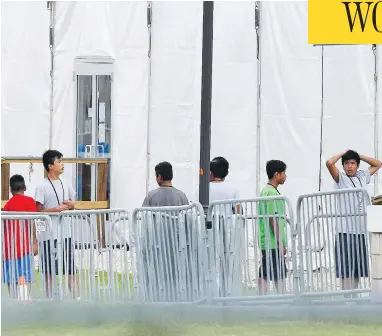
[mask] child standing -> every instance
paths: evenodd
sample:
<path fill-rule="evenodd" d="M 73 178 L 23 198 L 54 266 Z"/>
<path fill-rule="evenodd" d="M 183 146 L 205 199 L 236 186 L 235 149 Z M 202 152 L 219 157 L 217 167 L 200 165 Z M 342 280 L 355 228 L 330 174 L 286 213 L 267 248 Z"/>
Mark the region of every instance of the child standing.
<path fill-rule="evenodd" d="M 21 222 L 18 220 L 2 220 L 4 236 L 4 245 L 2 253 L 4 282 L 8 284 L 8 289 L 11 297 L 17 297 L 21 300 L 25 301 L 29 299 L 31 280 L 31 267 L 33 260 L 31 253 L 31 241 L 30 236 L 32 236 L 32 246 L 34 255 L 37 255 L 38 251 L 36 235 L 36 231 L 33 223 L 28 225 L 28 221 Z M 33 198 L 24 195 L 26 187 L 24 178 L 20 175 L 13 175 L 10 179 L 10 187 L 13 197 L 8 201 L 4 207 L 4 211 L 17 212 L 37 212 L 36 204 Z"/>

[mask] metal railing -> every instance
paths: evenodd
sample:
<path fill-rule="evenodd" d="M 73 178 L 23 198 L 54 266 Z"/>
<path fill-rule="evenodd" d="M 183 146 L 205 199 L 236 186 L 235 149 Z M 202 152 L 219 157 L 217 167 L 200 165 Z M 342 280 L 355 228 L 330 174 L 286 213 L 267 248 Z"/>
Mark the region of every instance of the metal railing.
<path fill-rule="evenodd" d="M 371 202 L 366 190 L 362 189 L 346 189 L 340 190 L 303 195 L 299 197 L 297 207 L 297 227 L 299 239 L 298 256 L 300 267 L 300 284 L 303 298 L 318 299 L 331 299 L 344 300 L 366 298 L 371 289 L 370 274 L 369 238 L 366 228 L 366 208 Z"/>
<path fill-rule="evenodd" d="M 283 196 L 212 202 L 206 215 L 198 202 L 185 206 L 135 209 L 131 216 L 124 209 L 106 210 L 68 211 L 54 214 L 2 212 L 2 248 L 3 282 L 9 286 L 9 298 L 21 297 L 20 281 L 30 288 L 23 298 L 41 299 L 105 301 L 163 302 L 243 304 L 266 304 L 302 302 L 332 302 L 368 300 L 371 288 L 370 273 L 369 237 L 366 231 L 366 207 L 371 202 L 364 189 L 348 189 L 300 196 L 297 206 L 297 222 L 290 201 Z M 21 259 L 32 251 L 37 255 L 28 258 L 28 265 Z M 24 274 L 26 279 L 19 279 L 19 273 Z M 38 242 L 36 249 L 34 233 Z"/>

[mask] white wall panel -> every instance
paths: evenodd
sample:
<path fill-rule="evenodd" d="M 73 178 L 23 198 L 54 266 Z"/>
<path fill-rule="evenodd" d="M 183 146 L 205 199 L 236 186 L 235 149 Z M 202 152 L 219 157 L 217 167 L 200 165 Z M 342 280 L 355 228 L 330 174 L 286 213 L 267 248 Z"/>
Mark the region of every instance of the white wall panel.
<path fill-rule="evenodd" d="M 333 46 L 324 48 L 324 111 L 323 134 L 323 186 L 323 190 L 331 190 L 335 185 L 325 166 L 325 161 L 332 156 L 348 149 L 353 149 L 362 154 L 369 156 L 374 156 L 374 58 L 371 46 Z M 372 184 L 368 191 L 373 192 Z M 341 169 L 341 161 L 337 165 Z M 363 163 L 360 167 L 367 167 Z"/>
<path fill-rule="evenodd" d="M 382 161 L 382 46 L 378 44 L 378 100 L 378 159 Z M 378 175 L 378 194 L 382 196 L 382 167 Z"/>
<path fill-rule="evenodd" d="M 2 38 L 1 53 L 2 107 L 1 116 L 2 120 L 1 137 L 1 148 L 3 156 L 26 156 L 31 155 L 40 156 L 48 146 L 49 127 L 50 67 L 49 34 L 49 12 L 46 7 L 46 2 L 3 2 L 1 20 Z"/>
<path fill-rule="evenodd" d="M 53 144 L 67 156 L 75 156 L 75 149 L 75 91 L 73 79 L 73 70 L 74 59 L 79 56 L 109 56 L 115 58 L 114 79 L 112 85 L 113 94 L 112 101 L 112 128 L 111 207 L 119 207 L 132 208 L 139 205 L 145 194 L 144 190 L 145 186 L 146 118 L 148 89 L 148 63 L 147 59 L 148 41 L 146 18 L 146 2 L 58 2 L 56 18 L 56 40 L 54 114 L 54 133 Z"/>
<path fill-rule="evenodd" d="M 216 156 L 223 156 L 230 162 L 230 173 L 226 181 L 232 183 L 238 190 L 241 197 L 254 197 L 256 190 L 256 158 L 257 80 L 257 75 L 255 17 L 255 7 L 254 2 L 215 2 L 214 9 L 214 34 L 213 57 L 212 106 L 211 147 L 211 159 Z"/>
<path fill-rule="evenodd" d="M 49 12 L 46 7 L 46 2 L 2 2 L 1 25 L 2 42 L 1 47 L 1 128 L 1 156 L 41 156 L 44 150 L 48 149 L 49 126 L 50 80 L 49 19 Z M 35 188 L 43 176 L 42 165 L 34 164 L 34 170 L 29 181 L 29 163 L 23 164 L 10 164 L 11 175 L 20 174 L 24 176 L 27 186 L 26 194 L 33 197 Z"/>
<path fill-rule="evenodd" d="M 150 160 L 149 164 L 150 174 L 149 189 L 156 188 L 154 168 L 157 163 L 163 161 L 168 161 L 173 165 L 174 175 L 174 185 L 185 192 L 191 201 L 197 199 L 198 176 L 199 168 L 201 76 L 202 19 L 203 15 L 202 2 L 153 2 L 152 10 L 153 14 L 152 29 L 152 65 L 151 98 L 150 137 Z"/>
<path fill-rule="evenodd" d="M 319 171 L 321 93 L 321 56 L 320 49 L 307 44 L 307 3 L 299 2 L 262 2 L 261 29 L 261 64 L 262 74 L 261 111 L 262 115 L 261 130 L 261 184 L 265 184 L 267 179 L 265 170 L 266 162 L 272 159 L 284 160 L 288 166 L 287 173 L 288 178 L 285 186 L 280 188 L 281 193 L 287 196 L 294 202 L 300 194 L 317 190 Z"/>

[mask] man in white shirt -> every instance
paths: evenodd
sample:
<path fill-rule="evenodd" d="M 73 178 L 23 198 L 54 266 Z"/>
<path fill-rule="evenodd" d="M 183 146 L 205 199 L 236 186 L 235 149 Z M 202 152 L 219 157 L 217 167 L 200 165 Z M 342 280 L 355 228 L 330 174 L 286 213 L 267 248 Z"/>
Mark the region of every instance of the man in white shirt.
<path fill-rule="evenodd" d="M 358 289 L 359 279 L 363 277 L 368 277 L 368 258 L 367 241 L 365 236 L 367 232 L 365 223 L 361 221 L 360 214 L 366 211 L 363 206 L 364 202 L 363 197 L 357 195 L 357 199 L 348 195 L 340 195 L 338 205 L 340 214 L 346 214 L 346 216 L 338 218 L 336 229 L 335 255 L 336 273 L 337 278 L 341 278 L 341 283 L 342 289 Z M 382 165 L 382 162 L 372 158 L 361 155 L 352 150 L 348 150 L 329 159 L 326 163 L 328 169 L 339 189 L 364 188 L 371 182 L 371 176 L 375 174 Z M 369 168 L 365 170 L 359 170 L 359 165 L 361 160 L 369 164 Z M 335 165 L 341 158 L 344 172 L 340 172 Z"/>
<path fill-rule="evenodd" d="M 38 211 L 50 213 L 66 211 L 74 209 L 75 192 L 72 187 L 65 182 L 60 176 L 64 171 L 64 165 L 62 161 L 63 154 L 58 151 L 54 150 L 48 150 L 43 155 L 42 159 L 44 167 L 47 172 L 47 176 L 41 184 L 36 188 L 35 195 L 35 200 L 37 205 Z M 40 236 L 43 242 L 42 251 L 42 270 L 46 278 L 46 286 L 47 296 L 51 298 L 52 292 L 52 274 L 58 275 L 59 273 L 57 256 L 52 255 L 52 249 L 58 249 L 58 232 L 61 228 L 58 223 L 58 217 L 51 216 L 52 227 L 46 229 L 47 231 Z M 62 222 L 62 254 L 63 274 L 68 274 L 68 285 L 70 289 L 76 297 L 79 292 L 76 283 L 74 261 L 74 250 L 70 236 L 70 227 Z M 52 268 L 52 264 L 55 269 L 53 272 Z"/>
<path fill-rule="evenodd" d="M 209 199 L 210 203 L 216 201 L 235 200 L 239 198 L 239 195 L 236 189 L 231 185 L 224 181 L 229 172 L 229 164 L 227 160 L 223 157 L 215 157 L 210 164 L 210 184 Z M 216 206 L 220 213 L 224 212 L 227 217 L 232 216 L 234 213 L 239 214 L 241 210 L 240 204 L 231 204 L 233 205 L 220 206 Z"/>

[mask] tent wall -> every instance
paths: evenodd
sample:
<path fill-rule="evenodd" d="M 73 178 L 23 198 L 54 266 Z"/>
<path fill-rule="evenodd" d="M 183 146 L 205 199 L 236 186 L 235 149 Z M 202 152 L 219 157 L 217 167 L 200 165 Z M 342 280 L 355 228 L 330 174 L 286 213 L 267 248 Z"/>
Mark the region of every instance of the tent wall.
<path fill-rule="evenodd" d="M 378 156 L 379 160 L 382 160 L 382 45 L 378 45 L 378 51 L 377 49 L 378 57 L 378 62 L 377 67 L 378 75 L 377 80 L 378 78 L 378 89 L 377 96 L 378 116 L 377 120 L 378 124 L 377 132 L 378 142 Z M 382 172 L 379 172 L 378 177 L 378 193 L 382 195 Z"/>
<path fill-rule="evenodd" d="M 287 181 L 281 192 L 295 201 L 299 194 L 317 190 L 318 186 L 320 154 L 321 87 L 321 53 L 319 48 L 315 48 L 307 44 L 307 3 L 271 2 L 262 3 L 261 14 L 261 140 L 260 147 L 261 161 L 260 165 L 261 173 L 261 184 L 265 184 L 267 179 L 265 170 L 266 162 L 271 159 L 279 159 L 285 161 L 288 167 L 287 172 Z"/>
<path fill-rule="evenodd" d="M 75 156 L 76 147 L 75 128 L 76 123 L 75 112 L 75 90 L 73 76 L 74 59 L 79 56 L 108 56 L 115 59 L 112 99 L 112 128 L 111 203 L 113 207 L 125 207 L 129 205 L 137 206 L 137 200 L 143 199 L 145 192 L 145 176 L 147 139 L 146 132 L 148 100 L 148 62 L 147 58 L 148 44 L 148 33 L 146 19 L 146 2 L 56 2 L 56 22 L 55 79 L 53 133 L 53 147 L 57 148 L 68 156 Z"/>
<path fill-rule="evenodd" d="M 379 157 L 382 158 L 382 95 L 379 94 L 379 134 L 374 133 L 374 57 L 370 46 L 323 47 L 314 47 L 307 44 L 307 2 L 261 2 L 260 61 L 257 60 L 257 40 L 255 26 L 255 2 L 215 2 L 214 21 L 211 157 L 222 155 L 229 160 L 231 169 L 227 180 L 236 186 L 242 197 L 253 197 L 266 182 L 265 163 L 271 159 L 285 160 L 288 166 L 288 181 L 280 191 L 295 201 L 300 193 L 331 189 L 333 185 L 325 167 L 325 160 L 344 149 L 353 148 L 364 154 L 374 156 L 375 137 L 379 136 Z M 76 89 L 73 74 L 75 57 L 108 56 L 114 59 L 112 90 L 112 127 L 111 206 L 130 209 L 141 204 L 147 190 L 155 187 L 154 165 L 164 159 L 174 164 L 175 186 L 185 191 L 190 200 L 197 200 L 200 136 L 200 109 L 202 26 L 202 2 L 152 2 L 151 61 L 148 56 L 150 45 L 146 2 L 60 2 L 56 4 L 54 32 L 55 31 L 52 146 L 68 156 L 76 156 Z M 49 13 L 44 2 L 3 3 L 2 22 L 2 75 L 2 155 L 39 155 L 49 144 L 50 55 L 49 50 Z M 379 93 L 382 87 L 382 50 L 379 46 Z M 67 169 L 65 178 L 72 179 L 74 171 Z M 382 193 L 382 178 L 379 178 L 379 193 Z M 9 126 L 18 125 L 17 133 Z M 27 176 L 29 171 L 17 170 Z"/>
<path fill-rule="evenodd" d="M 173 165 L 174 175 L 174 185 L 178 188 L 185 191 L 190 200 L 198 199 L 198 178 L 199 166 L 200 138 L 201 74 L 202 32 L 203 2 L 152 2 L 152 55 L 150 121 L 149 128 L 150 138 L 149 175 L 149 190 L 157 187 L 155 177 L 154 166 L 161 161 L 169 161 Z M 138 199 L 137 202 L 141 203 L 144 199 Z"/>
<path fill-rule="evenodd" d="M 29 155 L 40 156 L 48 146 L 49 134 L 50 86 L 49 13 L 46 8 L 46 2 L 2 2 L 1 29 L 2 27 L 1 52 L 1 117 L 2 121 L 1 134 L 1 156 L 24 156 Z M 22 174 L 25 178 L 28 184 L 27 194 L 33 196 L 35 186 L 40 180 L 33 178 L 29 181 L 29 165 L 21 164 L 11 164 L 11 172 Z M 43 167 L 35 165 L 33 176 L 43 176 Z"/>
<path fill-rule="evenodd" d="M 256 174 L 257 100 L 257 74 L 255 16 L 255 6 L 253 2 L 238 3 L 228 2 L 215 2 L 214 11 L 213 71 L 212 88 L 211 145 L 211 158 L 218 156 L 225 156 L 230 163 L 230 173 L 226 180 L 236 187 L 241 197 L 253 197 L 256 192 L 257 183 Z"/>

